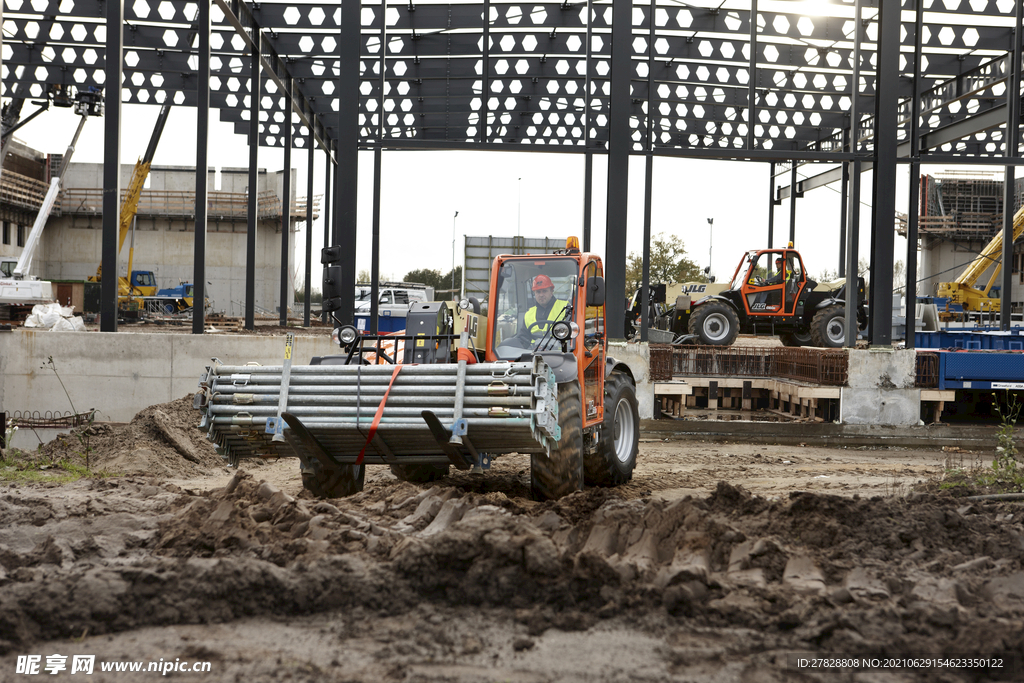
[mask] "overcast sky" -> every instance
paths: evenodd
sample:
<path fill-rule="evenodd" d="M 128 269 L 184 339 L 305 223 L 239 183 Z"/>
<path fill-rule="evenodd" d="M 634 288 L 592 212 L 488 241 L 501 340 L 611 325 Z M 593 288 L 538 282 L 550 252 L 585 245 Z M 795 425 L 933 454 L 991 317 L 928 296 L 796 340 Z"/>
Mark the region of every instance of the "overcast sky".
<path fill-rule="evenodd" d="M 452 266 L 453 228 L 456 237 L 455 264 L 462 265 L 463 236 L 582 236 L 584 176 L 583 154 L 552 153 L 415 151 L 382 154 L 381 274 L 396 279 L 417 268 L 433 268 L 446 273 Z M 689 257 L 702 266 L 708 263 L 711 238 L 713 271 L 720 281 L 731 276 L 744 250 L 767 246 L 769 164 L 665 158 L 655 158 L 651 233 L 677 234 L 684 242 Z M 810 192 L 797 202 L 796 244 L 811 275 L 837 268 L 840 194 L 838 184 Z M 182 107 L 173 109 L 153 164 L 195 166 L 195 109 Z M 63 152 L 73 135 L 78 118 L 68 110 L 50 109 L 15 134 L 33 148 L 50 153 Z M 145 151 L 158 111 L 158 106 L 123 105 L 122 163 L 133 164 Z M 372 215 L 373 153 L 364 151 L 360 154 L 358 270 L 369 270 Z M 247 167 L 248 159 L 247 139 L 211 116 L 210 164 L 217 167 Z M 640 252 L 643 232 L 644 159 L 634 156 L 630 166 L 628 250 Z M 597 154 L 594 165 L 592 249 L 604 255 L 606 158 Z M 79 162 L 103 162 L 103 120 L 89 120 L 73 160 Z M 869 172 L 862 180 L 861 256 L 868 256 L 871 189 Z M 299 148 L 292 152 L 292 166 L 297 172 L 296 196 L 306 195 L 308 151 Z M 789 200 L 775 208 L 775 246 L 784 246 L 789 234 Z M 318 285 L 323 229 L 322 218 L 313 223 L 313 287 Z M 260 148 L 259 165 L 274 173 L 283 167 L 283 149 Z M 314 163 L 314 194 L 323 194 L 325 159 L 322 152 L 316 152 Z M 908 191 L 907 171 L 901 166 L 897 189 L 897 211 L 906 211 Z M 301 273 L 305 240 L 304 227 L 299 229 L 297 261 Z M 896 260 L 905 259 L 906 242 L 897 236 Z M 804 166 L 800 172 L 809 176 L 826 167 Z M 706 219 L 714 218 L 713 236 Z"/>

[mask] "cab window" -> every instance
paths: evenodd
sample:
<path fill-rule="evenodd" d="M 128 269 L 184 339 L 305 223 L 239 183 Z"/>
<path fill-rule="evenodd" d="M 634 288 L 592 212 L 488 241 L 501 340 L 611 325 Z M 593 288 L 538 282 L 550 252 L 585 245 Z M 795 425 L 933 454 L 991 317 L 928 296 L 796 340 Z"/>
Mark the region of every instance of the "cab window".
<path fill-rule="evenodd" d="M 577 292 L 577 262 L 570 258 L 510 259 L 501 265 L 498 276 L 495 327 L 493 341 L 495 354 L 502 359 L 514 359 L 529 351 L 560 350 L 562 345 L 551 336 L 552 324 L 561 321 L 572 321 Z"/>

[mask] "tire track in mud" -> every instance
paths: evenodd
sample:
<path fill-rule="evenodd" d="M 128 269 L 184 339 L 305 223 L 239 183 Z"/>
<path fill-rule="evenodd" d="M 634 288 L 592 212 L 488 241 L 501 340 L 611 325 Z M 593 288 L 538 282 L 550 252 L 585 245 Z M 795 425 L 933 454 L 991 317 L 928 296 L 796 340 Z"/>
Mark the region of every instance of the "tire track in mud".
<path fill-rule="evenodd" d="M 512 488 L 502 491 L 458 477 L 431 487 L 381 480 L 351 498 L 328 501 L 295 498 L 240 471 L 225 488 L 199 494 L 146 478 L 83 481 L 57 489 L 11 487 L 0 494 L 0 650 L 7 654 L 38 640 L 131 630 L 150 625 L 220 623 L 258 615 L 298 615 L 342 609 L 396 616 L 425 604 L 454 609 L 465 606 L 510 608 L 531 634 L 588 629 L 601 620 L 659 615 L 694 629 L 755 628 L 794 650 L 843 653 L 1017 654 L 1024 651 L 1024 531 L 1019 508 L 997 503 L 968 505 L 927 495 L 872 499 L 801 493 L 770 501 L 723 482 L 708 497 L 673 500 L 622 497 L 620 489 L 589 489 L 554 502 L 536 503 Z M 519 482 L 523 474 L 511 466 L 505 476 Z"/>

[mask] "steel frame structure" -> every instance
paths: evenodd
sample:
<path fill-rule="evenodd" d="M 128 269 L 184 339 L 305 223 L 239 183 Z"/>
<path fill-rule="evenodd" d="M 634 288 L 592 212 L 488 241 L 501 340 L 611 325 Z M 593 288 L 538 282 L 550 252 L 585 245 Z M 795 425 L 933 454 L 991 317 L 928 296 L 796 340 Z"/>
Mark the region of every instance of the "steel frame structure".
<path fill-rule="evenodd" d="M 355 282 L 357 154 L 362 148 L 375 150 L 373 268 L 377 267 L 381 152 L 396 149 L 493 149 L 585 153 L 584 247 L 589 247 L 593 154 L 608 154 L 606 261 L 609 320 L 624 317 L 627 169 L 631 155 L 646 158 L 644 237 L 649 238 L 652 164 L 654 156 L 749 160 L 770 163 L 770 207 L 789 199 L 791 239 L 799 195 L 830 182 L 843 182 L 840 271 L 855 272 L 861 171 L 872 168 L 871 290 L 892 291 L 896 166 L 910 163 L 914 178 L 921 163 L 983 163 L 1003 165 L 1010 178 L 1019 158 L 1021 6 L 1013 0 L 590 0 L 582 2 L 336 0 L 332 1 L 4 0 L 2 97 L 39 99 L 52 85 L 107 88 L 105 196 L 118 197 L 119 101 L 198 106 L 199 158 L 204 162 L 209 108 L 249 138 L 251 171 L 260 145 L 304 148 L 324 150 L 335 199 L 324 232 L 343 248 L 346 285 Z M 891 301 L 871 296 L 871 342 L 890 343 Z M 116 208 L 105 207 L 103 267 L 113 273 Z M 195 296 L 202 298 L 205 229 L 197 206 Z M 104 329 L 114 329 L 115 289 L 103 283 Z M 914 239 L 908 254 L 908 293 L 917 277 Z M 910 236 L 916 235 L 916 186 L 911 185 Z M 247 250 L 248 278 L 252 278 L 254 216 Z M 205 190 L 206 174 L 197 173 L 197 199 Z M 246 326 L 252 327 L 253 301 L 248 296 Z M 193 331 L 202 333 L 202 313 L 197 311 Z M 770 211 L 768 241 L 773 239 L 774 215 Z M 1009 326 L 1009 304 L 1003 303 L 1004 325 Z"/>

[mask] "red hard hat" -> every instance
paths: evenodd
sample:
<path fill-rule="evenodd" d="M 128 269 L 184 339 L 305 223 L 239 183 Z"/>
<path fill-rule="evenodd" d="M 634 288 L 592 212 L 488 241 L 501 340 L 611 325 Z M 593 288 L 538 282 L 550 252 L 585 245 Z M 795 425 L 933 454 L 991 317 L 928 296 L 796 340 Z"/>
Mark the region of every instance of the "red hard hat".
<path fill-rule="evenodd" d="M 534 278 L 532 289 L 534 291 L 549 288 L 554 288 L 554 284 L 548 276 L 542 274 Z"/>

